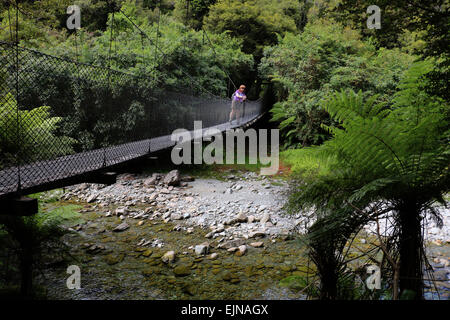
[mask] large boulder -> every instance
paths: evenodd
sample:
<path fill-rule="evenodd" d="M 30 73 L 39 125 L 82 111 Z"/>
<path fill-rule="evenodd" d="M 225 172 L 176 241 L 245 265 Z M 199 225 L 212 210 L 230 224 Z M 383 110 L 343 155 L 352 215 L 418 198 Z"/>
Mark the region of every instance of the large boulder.
<path fill-rule="evenodd" d="M 156 185 L 158 182 L 159 178 L 158 174 L 153 174 L 152 176 L 144 180 L 144 182 L 143 182 L 145 186 L 149 187 L 150 186 Z"/>
<path fill-rule="evenodd" d="M 180 174 L 178 170 L 171 170 L 164 178 L 163 183 L 168 185 L 171 186 L 178 186 L 180 183 Z"/>

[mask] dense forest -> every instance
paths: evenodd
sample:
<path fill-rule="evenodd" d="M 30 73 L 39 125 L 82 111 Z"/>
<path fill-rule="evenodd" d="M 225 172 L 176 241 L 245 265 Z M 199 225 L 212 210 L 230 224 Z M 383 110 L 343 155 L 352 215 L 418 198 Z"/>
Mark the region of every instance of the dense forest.
<path fill-rule="evenodd" d="M 144 87 L 189 88 L 198 96 L 206 93 L 229 98 L 237 85 L 246 84 L 248 97 L 253 101 L 270 93 L 274 102 L 270 110 L 270 122 L 280 129 L 282 162 L 291 169 L 289 202 L 286 208 L 289 212 L 313 212 L 314 218 L 305 238 L 309 257 L 315 264 L 320 285 L 316 297 L 323 299 L 363 299 L 348 288 L 355 287 L 355 273 L 349 269 L 345 251 L 355 235 L 367 224 L 387 217 L 393 224 L 391 233 L 379 237 L 379 248 L 385 257 L 380 264 L 383 274 L 390 276 L 384 280 L 384 296 L 393 299 L 422 299 L 424 292 L 424 269 L 427 264 L 422 227 L 427 216 L 442 223 L 440 210 L 447 205 L 450 186 L 449 74 L 450 60 L 450 4 L 448 0 L 400 0 L 396 1 L 336 0 L 119 0 L 115 1 L 93 0 L 25 0 L 0 2 L 0 42 L 19 42 L 20 46 L 86 64 L 109 68 L 151 80 L 132 89 L 117 82 L 117 91 L 140 90 Z M 82 120 L 52 117 L 51 106 L 36 108 L 46 125 L 53 126 L 45 140 L 64 155 L 102 144 L 88 132 L 74 136 L 76 122 L 82 129 Z M 114 126 L 138 126 L 143 106 L 124 99 L 127 107 Z M 81 8 L 81 29 L 71 30 L 66 29 L 67 7 L 74 4 Z M 369 5 L 381 7 L 381 29 L 367 27 Z M 7 115 L 16 109 L 14 98 L 9 92 L 1 92 L 0 113 Z M 15 148 L 7 130 L 1 130 L 0 149 L 5 156 Z M 30 96 L 55 97 L 63 84 L 54 83 L 46 92 L 26 92 Z M 95 110 L 94 99 L 87 96 L 79 99 L 92 102 L 91 110 Z M 42 68 L 43 74 L 49 70 L 37 61 L 34 68 Z M 46 146 L 42 143 L 39 157 L 45 157 Z M 0 126 L 6 127 L 7 117 L 1 117 Z M 32 223 L 27 220 L 24 228 L 32 228 Z M 101 132 L 102 122 L 95 127 Z M 7 76 L 0 75 L 0 84 Z M 24 111 L 24 119 L 31 116 Z"/>

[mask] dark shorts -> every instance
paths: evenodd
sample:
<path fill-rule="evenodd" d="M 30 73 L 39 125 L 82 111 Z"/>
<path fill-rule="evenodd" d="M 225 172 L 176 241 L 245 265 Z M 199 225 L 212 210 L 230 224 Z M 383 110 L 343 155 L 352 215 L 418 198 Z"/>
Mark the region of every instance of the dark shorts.
<path fill-rule="evenodd" d="M 232 111 L 238 109 L 242 109 L 243 105 L 243 102 L 238 101 L 233 99 L 231 107 L 232 109 Z"/>

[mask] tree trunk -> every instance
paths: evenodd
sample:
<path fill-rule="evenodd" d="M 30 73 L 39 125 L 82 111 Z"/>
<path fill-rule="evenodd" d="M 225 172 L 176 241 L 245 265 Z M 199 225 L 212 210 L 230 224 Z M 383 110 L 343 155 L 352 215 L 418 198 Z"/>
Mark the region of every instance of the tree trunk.
<path fill-rule="evenodd" d="M 29 242 L 25 240 L 25 241 L 21 243 L 20 263 L 21 279 L 21 295 L 25 298 L 30 297 L 32 292 L 32 277 L 33 255 L 32 248 Z"/>
<path fill-rule="evenodd" d="M 323 300 L 335 300 L 338 298 L 337 295 L 338 277 L 336 273 L 336 267 L 329 267 L 326 271 L 324 270 L 321 274 L 321 282 L 320 299 Z"/>
<path fill-rule="evenodd" d="M 21 278 L 21 284 L 20 293 L 23 298 L 29 298 L 32 294 L 32 284 L 33 262 L 33 232 L 24 222 L 23 217 L 5 215 L 0 217 L 0 223 L 4 224 L 8 232 L 14 240 L 15 239 L 19 244 L 20 248 L 18 255 Z"/>
<path fill-rule="evenodd" d="M 335 254 L 335 245 L 325 242 L 319 240 L 311 244 L 310 256 L 316 265 L 317 269 L 320 279 L 321 284 L 320 295 L 320 300 L 336 300 L 338 297 L 338 263 Z"/>
<path fill-rule="evenodd" d="M 423 298 L 423 263 L 422 250 L 423 244 L 421 224 L 421 219 L 418 211 L 415 205 L 405 205 L 399 212 L 400 233 L 399 244 L 400 263 L 399 270 L 399 280 L 400 298 L 414 299 L 418 300 Z"/>

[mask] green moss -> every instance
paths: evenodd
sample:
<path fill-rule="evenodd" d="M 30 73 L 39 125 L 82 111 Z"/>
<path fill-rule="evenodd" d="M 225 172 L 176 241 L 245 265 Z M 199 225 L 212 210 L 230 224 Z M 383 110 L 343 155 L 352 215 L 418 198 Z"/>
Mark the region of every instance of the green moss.
<path fill-rule="evenodd" d="M 53 203 L 59 201 L 59 200 L 64 193 L 63 189 L 56 189 L 48 191 L 33 194 L 28 196 L 31 198 L 37 199 L 40 201 L 38 202 L 47 203 Z"/>
<path fill-rule="evenodd" d="M 64 205 L 56 208 L 47 212 L 42 212 L 38 213 L 36 217 L 41 221 L 56 221 L 58 224 L 63 225 L 68 227 L 72 227 L 78 224 L 84 223 L 86 221 L 82 217 L 81 213 L 78 212 L 82 207 L 78 205 L 69 204 L 71 205 Z"/>
<path fill-rule="evenodd" d="M 279 284 L 280 286 L 290 288 L 290 289 L 298 291 L 304 289 L 308 284 L 307 280 L 304 277 L 295 275 L 292 275 L 287 277 L 280 280 Z"/>

